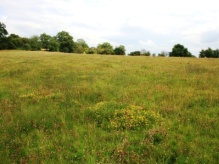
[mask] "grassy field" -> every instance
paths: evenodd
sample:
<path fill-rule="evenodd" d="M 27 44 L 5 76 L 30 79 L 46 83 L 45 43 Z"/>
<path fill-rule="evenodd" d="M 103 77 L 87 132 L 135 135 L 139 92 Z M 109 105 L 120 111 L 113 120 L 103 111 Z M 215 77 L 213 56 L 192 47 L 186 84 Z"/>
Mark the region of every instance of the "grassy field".
<path fill-rule="evenodd" d="M 219 160 L 219 59 L 213 59 L 144 57 L 85 55 L 39 52 L 11 51 L 0 51 L 0 163 L 85 163 L 132 163 L 207 163 L 216 164 Z"/>

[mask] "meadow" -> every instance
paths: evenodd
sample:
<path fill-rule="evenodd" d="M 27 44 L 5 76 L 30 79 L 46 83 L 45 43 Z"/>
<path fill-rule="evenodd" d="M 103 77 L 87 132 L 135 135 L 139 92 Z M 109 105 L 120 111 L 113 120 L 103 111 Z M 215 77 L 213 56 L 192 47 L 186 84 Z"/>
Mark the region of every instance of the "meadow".
<path fill-rule="evenodd" d="M 133 164 L 144 163 L 218 163 L 219 159 L 219 59 L 181 58 L 159 57 L 136 57 L 124 56 L 72 54 L 44 52 L 16 51 L 0 51 L 0 160 L 2 164 L 15 163 L 83 163 L 87 164 L 104 163 L 129 163 Z"/>

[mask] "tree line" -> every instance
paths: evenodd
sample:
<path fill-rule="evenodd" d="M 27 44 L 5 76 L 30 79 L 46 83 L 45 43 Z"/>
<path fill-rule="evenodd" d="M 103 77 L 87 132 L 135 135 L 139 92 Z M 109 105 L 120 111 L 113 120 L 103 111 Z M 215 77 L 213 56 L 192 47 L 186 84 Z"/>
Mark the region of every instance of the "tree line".
<path fill-rule="evenodd" d="M 110 43 L 106 42 L 100 44 L 99 43 L 97 47 L 89 47 L 87 43 L 83 39 L 79 39 L 75 42 L 73 38 L 68 32 L 64 31 L 58 32 L 56 36 L 51 36 L 45 33 L 41 34 L 40 36 L 36 36 L 36 35 L 29 38 L 23 37 L 18 36 L 20 35 L 12 34 L 8 35 L 5 24 L 4 24 L 0 22 L 0 50 L 27 50 L 36 51 L 40 50 L 53 51 L 53 52 L 57 51 L 69 53 L 81 53 L 92 54 L 96 54 L 125 55 L 126 50 L 125 46 L 121 45 L 114 48 Z"/>
<path fill-rule="evenodd" d="M 121 45 L 114 48 L 110 43 L 106 42 L 97 45 L 97 47 L 89 47 L 85 40 L 81 39 L 74 41 L 73 37 L 69 33 L 65 31 L 58 32 L 56 36 L 51 36 L 45 33 L 44 33 L 39 36 L 36 35 L 29 38 L 23 37 L 13 34 L 8 35 L 5 24 L 0 22 L 0 50 L 6 50 L 4 49 L 13 50 L 29 50 L 36 51 L 40 50 L 53 51 L 57 51 L 69 53 L 78 53 L 95 54 L 118 55 L 126 55 L 126 49 L 124 45 Z M 172 51 L 170 52 L 163 51 L 157 55 L 161 57 L 196 57 L 190 53 L 187 48 L 180 44 L 176 44 L 172 49 Z M 209 47 L 208 49 L 200 51 L 199 56 L 201 58 L 219 58 L 219 49 L 213 50 Z M 130 52 L 128 55 L 131 56 L 157 56 L 153 53 L 149 53 L 151 52 L 144 49 L 143 50 Z"/>

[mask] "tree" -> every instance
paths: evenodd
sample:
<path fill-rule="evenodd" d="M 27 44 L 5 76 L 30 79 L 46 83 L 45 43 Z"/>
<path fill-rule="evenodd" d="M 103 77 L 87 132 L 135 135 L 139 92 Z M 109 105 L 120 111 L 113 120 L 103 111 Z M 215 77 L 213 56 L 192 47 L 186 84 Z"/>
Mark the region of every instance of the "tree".
<path fill-rule="evenodd" d="M 99 44 L 97 47 L 97 53 L 100 54 L 113 54 L 114 52 L 113 47 L 110 43 L 106 42 L 102 43 L 104 44 Z"/>
<path fill-rule="evenodd" d="M 126 52 L 125 47 L 126 46 L 120 45 L 119 47 L 115 47 L 114 52 L 115 55 L 125 55 L 125 50 Z"/>
<path fill-rule="evenodd" d="M 156 54 L 154 53 L 153 52 L 152 57 L 156 57 Z"/>
<path fill-rule="evenodd" d="M 218 49 L 214 50 L 213 50 L 210 48 L 209 48 L 205 50 L 201 50 L 199 54 L 200 59 L 201 58 L 206 58 L 204 57 L 209 58 L 219 58 L 219 50 Z"/>
<path fill-rule="evenodd" d="M 188 49 L 184 47 L 184 46 L 180 44 L 176 44 L 172 49 L 172 53 L 171 51 L 169 55 L 171 57 L 192 57 L 192 55 L 188 50 Z"/>
<path fill-rule="evenodd" d="M 7 39 L 8 39 L 8 49 L 23 49 L 23 43 L 22 38 L 15 34 L 11 34 Z"/>
<path fill-rule="evenodd" d="M 73 38 L 68 32 L 62 31 L 63 32 L 59 32 L 56 36 L 57 39 L 60 45 L 60 48 L 59 48 L 61 52 L 66 52 L 70 53 L 73 52 L 74 43 Z"/>
<path fill-rule="evenodd" d="M 139 51 L 132 51 L 134 52 L 130 52 L 129 56 L 140 56 L 141 54 L 141 52 Z"/>
<path fill-rule="evenodd" d="M 60 47 L 58 40 L 54 37 L 51 36 L 44 33 L 40 35 L 40 39 L 42 47 L 43 48 L 49 51 L 59 51 L 59 45 Z"/>
<path fill-rule="evenodd" d="M 56 38 L 55 37 L 51 37 L 49 41 L 49 48 L 48 46 L 49 51 L 59 51 L 60 44 Z"/>
<path fill-rule="evenodd" d="M 36 51 L 41 50 L 41 44 L 39 36 L 35 36 L 37 35 L 33 36 L 29 39 L 29 43 L 31 47 L 32 52 L 33 51 Z"/>
<path fill-rule="evenodd" d="M 25 50 L 31 50 L 30 39 L 28 38 L 23 37 L 22 39 L 21 37 L 22 43 L 23 41 L 22 49 Z"/>
<path fill-rule="evenodd" d="M 140 56 L 151 56 L 151 55 L 150 51 L 146 51 L 145 49 L 142 49 L 140 53 Z"/>
<path fill-rule="evenodd" d="M 165 57 L 169 56 L 169 52 L 164 51 L 160 51 L 162 52 L 157 55 L 160 57 Z"/>
<path fill-rule="evenodd" d="M 40 39 L 42 47 L 43 48 L 47 50 L 49 50 L 50 42 L 50 41 L 52 37 L 51 36 L 44 33 L 40 35 Z"/>
<path fill-rule="evenodd" d="M 75 42 L 74 45 L 74 52 L 77 53 L 81 54 L 85 52 L 85 50 L 82 45 L 77 42 Z"/>
<path fill-rule="evenodd" d="M 216 58 L 219 58 L 219 49 L 215 49 L 217 50 L 214 50 L 214 56 L 212 57 Z"/>
<path fill-rule="evenodd" d="M 84 49 L 89 48 L 88 44 L 84 41 L 86 40 L 80 39 L 79 40 L 78 38 L 77 43 L 83 47 Z"/>
<path fill-rule="evenodd" d="M 87 49 L 86 53 L 89 54 L 97 54 L 97 49 L 95 47 L 91 47 Z"/>
<path fill-rule="evenodd" d="M 201 50 L 199 53 L 199 57 L 201 58 L 205 58 L 205 50 Z"/>
<path fill-rule="evenodd" d="M 7 37 L 5 36 L 9 34 L 8 33 L 6 29 L 6 25 L 5 24 L 0 22 L 0 38 L 2 38 Z"/>
<path fill-rule="evenodd" d="M 7 40 L 6 36 L 8 33 L 6 29 L 6 25 L 0 22 L 0 50 L 3 49 L 8 49 L 8 38 Z"/>
<path fill-rule="evenodd" d="M 86 42 L 82 39 L 78 39 L 77 42 L 74 43 L 74 52 L 79 53 L 83 53 L 87 51 L 89 47 Z"/>

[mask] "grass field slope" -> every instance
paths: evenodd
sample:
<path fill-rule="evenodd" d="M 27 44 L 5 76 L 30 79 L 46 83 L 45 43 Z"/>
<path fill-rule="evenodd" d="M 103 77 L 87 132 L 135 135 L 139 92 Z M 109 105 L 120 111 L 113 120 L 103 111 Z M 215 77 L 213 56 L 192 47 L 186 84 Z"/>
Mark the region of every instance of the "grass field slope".
<path fill-rule="evenodd" d="M 43 52 L 13 51 L 0 51 L 0 163 L 6 164 L 11 163 L 77 163 L 81 164 L 112 163 L 128 163 L 132 164 L 149 163 L 203 163 L 217 164 L 219 160 L 219 59 L 213 59 L 154 57 L 141 57 L 98 55 L 85 55 Z"/>

